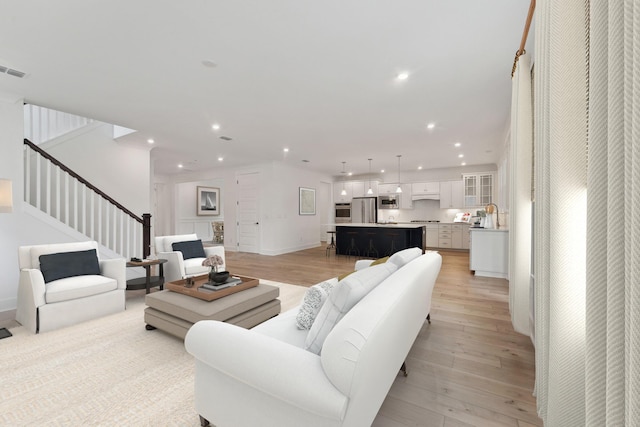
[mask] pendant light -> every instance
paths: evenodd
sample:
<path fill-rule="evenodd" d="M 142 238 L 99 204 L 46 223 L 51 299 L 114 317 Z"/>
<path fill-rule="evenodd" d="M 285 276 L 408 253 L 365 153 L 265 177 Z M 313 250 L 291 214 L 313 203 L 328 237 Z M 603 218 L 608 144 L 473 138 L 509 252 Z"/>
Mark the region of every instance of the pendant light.
<path fill-rule="evenodd" d="M 371 186 L 371 163 L 372 159 L 370 158 L 368 159 L 369 163 L 369 177 L 368 175 L 369 181 L 369 187 L 367 191 L 368 196 L 369 195 L 372 195 L 373 193 Z"/>
<path fill-rule="evenodd" d="M 341 192 L 342 197 L 343 196 L 346 196 L 345 181 L 347 179 L 343 177 L 343 188 Z M 341 173 L 342 173 L 344 177 L 345 172 L 346 174 L 345 167 L 346 162 L 344 161 L 342 162 L 343 166 L 343 169 Z"/>
<path fill-rule="evenodd" d="M 397 155 L 398 161 L 398 185 L 396 191 L 396 193 L 402 193 L 401 183 L 400 178 L 400 161 L 401 155 Z"/>

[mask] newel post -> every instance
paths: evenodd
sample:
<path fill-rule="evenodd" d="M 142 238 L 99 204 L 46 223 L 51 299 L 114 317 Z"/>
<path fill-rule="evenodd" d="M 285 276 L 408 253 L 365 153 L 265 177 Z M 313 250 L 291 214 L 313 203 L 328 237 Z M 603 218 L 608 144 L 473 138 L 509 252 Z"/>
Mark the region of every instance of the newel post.
<path fill-rule="evenodd" d="M 147 259 L 150 254 L 151 232 L 151 214 L 145 212 L 142 216 L 143 221 L 142 226 L 143 224 L 143 259 Z"/>

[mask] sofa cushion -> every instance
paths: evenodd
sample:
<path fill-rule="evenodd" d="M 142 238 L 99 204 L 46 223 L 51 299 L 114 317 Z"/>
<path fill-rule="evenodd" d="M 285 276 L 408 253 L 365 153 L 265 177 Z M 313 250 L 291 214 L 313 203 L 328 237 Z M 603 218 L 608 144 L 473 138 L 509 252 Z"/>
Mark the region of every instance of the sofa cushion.
<path fill-rule="evenodd" d="M 332 289 L 338 282 L 337 277 L 329 280 L 319 283 L 310 287 L 306 292 L 296 318 L 296 326 L 300 329 L 310 329 L 318 313 L 328 297 Z"/>
<path fill-rule="evenodd" d="M 206 259 L 204 258 L 191 258 L 191 259 L 184 260 L 185 275 L 189 276 L 206 274 L 212 269 L 207 266 L 202 266 L 202 262 Z"/>
<path fill-rule="evenodd" d="M 39 256 L 40 269 L 43 275 L 45 284 L 46 283 L 69 277 L 88 275 L 101 275 L 96 249 L 89 249 L 91 250 L 56 253 L 41 255 Z"/>
<path fill-rule="evenodd" d="M 319 355 L 325 339 L 333 328 L 351 308 L 359 302 L 362 298 L 394 272 L 397 270 L 397 265 L 390 263 L 385 263 L 357 271 L 341 281 L 334 288 L 318 314 L 306 338 L 304 348 Z"/>
<path fill-rule="evenodd" d="M 399 269 L 414 259 L 422 255 L 422 250 L 417 247 L 412 247 L 414 248 L 409 248 L 395 253 L 390 256 L 387 262 L 395 264 Z"/>
<path fill-rule="evenodd" d="M 45 300 L 47 304 L 71 300 L 109 292 L 117 289 L 117 281 L 109 277 L 96 275 L 85 275 L 65 278 L 53 281 L 46 285 Z"/>
<path fill-rule="evenodd" d="M 205 258 L 206 256 L 203 245 L 201 240 L 197 239 L 199 240 L 176 242 L 172 243 L 172 248 L 174 251 L 178 251 L 182 252 L 183 258 L 185 260 L 193 258 Z"/>

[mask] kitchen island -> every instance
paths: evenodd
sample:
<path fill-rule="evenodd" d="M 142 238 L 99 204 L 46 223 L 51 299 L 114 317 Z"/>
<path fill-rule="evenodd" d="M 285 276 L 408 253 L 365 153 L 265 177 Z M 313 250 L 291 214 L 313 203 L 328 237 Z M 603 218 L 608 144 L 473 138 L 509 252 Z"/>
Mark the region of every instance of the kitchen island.
<path fill-rule="evenodd" d="M 397 224 L 387 223 L 383 224 L 367 223 L 350 223 L 348 224 L 336 224 L 336 254 L 343 255 L 351 255 L 372 258 L 383 257 L 411 247 L 418 247 L 424 251 L 425 243 L 425 224 Z"/>

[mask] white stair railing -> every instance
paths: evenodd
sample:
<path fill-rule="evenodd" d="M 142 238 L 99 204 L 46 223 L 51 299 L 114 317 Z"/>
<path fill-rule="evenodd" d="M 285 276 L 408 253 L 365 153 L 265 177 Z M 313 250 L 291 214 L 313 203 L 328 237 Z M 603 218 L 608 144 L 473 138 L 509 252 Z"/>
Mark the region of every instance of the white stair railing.
<path fill-rule="evenodd" d="M 95 121 L 87 118 L 46 108 L 29 104 L 24 104 L 24 132 L 25 138 L 38 145 L 45 142 L 85 126 Z"/>
<path fill-rule="evenodd" d="M 150 214 L 145 214 L 140 218 L 74 172 L 30 141 L 25 139 L 24 169 L 25 173 L 24 200 L 33 206 L 127 259 L 134 257 L 143 258 L 149 255 L 150 239 Z"/>

